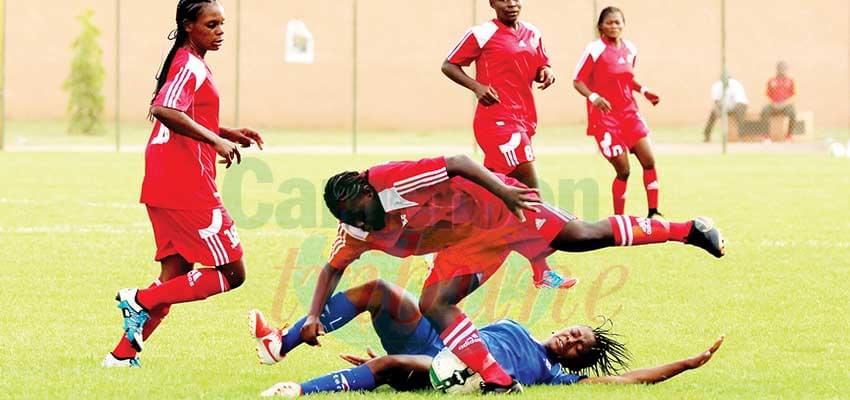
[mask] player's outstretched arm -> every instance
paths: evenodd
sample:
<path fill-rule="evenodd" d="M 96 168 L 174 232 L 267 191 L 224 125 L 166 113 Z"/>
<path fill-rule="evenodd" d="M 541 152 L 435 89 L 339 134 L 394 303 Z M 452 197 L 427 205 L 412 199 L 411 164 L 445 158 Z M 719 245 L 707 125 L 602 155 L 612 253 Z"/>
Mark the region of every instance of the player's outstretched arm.
<path fill-rule="evenodd" d="M 578 382 L 580 383 L 603 384 L 653 384 L 665 381 L 687 370 L 699 368 L 709 361 L 722 344 L 724 340 L 724 336 L 720 336 L 709 349 L 694 356 L 668 364 L 657 367 L 633 370 L 618 376 L 611 376 L 589 377 Z"/>
<path fill-rule="evenodd" d="M 501 199 L 507 206 L 522 222 L 526 221 L 521 209 L 535 211 L 539 210 L 533 205 L 540 202 L 538 193 L 536 189 L 522 188 L 511 186 L 506 184 L 490 171 L 467 156 L 466 155 L 446 156 L 445 158 L 447 173 L 450 177 L 455 176 L 461 176 L 483 187 Z"/>
<path fill-rule="evenodd" d="M 302 341 L 313 346 L 319 346 L 318 337 L 325 334 L 324 328 L 319 319 L 323 308 L 329 296 L 333 293 L 337 286 L 345 269 L 339 269 L 334 267 L 329 264 L 325 264 L 318 278 L 311 304 L 310 310 L 302 327 L 300 333 Z"/>

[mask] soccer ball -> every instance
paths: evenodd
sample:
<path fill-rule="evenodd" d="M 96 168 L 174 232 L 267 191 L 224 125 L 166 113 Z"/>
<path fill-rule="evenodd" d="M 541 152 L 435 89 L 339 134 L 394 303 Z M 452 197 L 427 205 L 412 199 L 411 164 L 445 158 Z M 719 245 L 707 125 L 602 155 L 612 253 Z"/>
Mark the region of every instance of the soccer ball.
<path fill-rule="evenodd" d="M 433 387 L 437 390 L 450 394 L 466 394 L 480 391 L 480 383 L 483 381 L 479 374 L 472 371 L 447 348 L 443 348 L 433 359 L 429 373 L 430 379 Z"/>

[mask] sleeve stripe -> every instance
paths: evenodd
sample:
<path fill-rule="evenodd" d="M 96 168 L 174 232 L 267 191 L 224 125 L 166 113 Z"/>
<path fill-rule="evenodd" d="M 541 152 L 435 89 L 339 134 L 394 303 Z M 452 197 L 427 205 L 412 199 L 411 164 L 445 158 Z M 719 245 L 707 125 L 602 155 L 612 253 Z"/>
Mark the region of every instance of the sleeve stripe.
<path fill-rule="evenodd" d="M 446 174 L 446 166 L 438 169 L 428 171 L 414 176 L 397 181 L 392 185 L 399 190 L 404 190 L 408 186 L 415 185 L 417 181 L 436 175 L 442 174 Z"/>
<path fill-rule="evenodd" d="M 403 191 L 397 188 L 399 195 L 404 195 L 419 189 L 437 184 L 441 182 L 446 181 L 449 179 L 447 174 L 443 173 L 444 174 L 439 175 L 416 182 L 416 186 L 407 186 Z"/>
<path fill-rule="evenodd" d="M 341 234 L 337 239 L 336 243 L 334 244 L 334 248 L 331 253 L 329 257 L 329 261 L 332 261 L 338 252 L 345 247 L 346 243 L 346 237 L 345 239 L 346 234 L 345 232 L 341 232 Z"/>
<path fill-rule="evenodd" d="M 591 55 L 590 51 L 586 50 L 580 58 L 576 66 L 573 77 L 573 81 L 577 79 L 587 61 L 591 56 Z"/>
<path fill-rule="evenodd" d="M 471 29 L 467 31 L 467 32 L 457 45 L 450 52 L 445 59 L 449 60 L 459 51 L 461 47 L 465 44 L 469 37 L 473 33 Z"/>
<path fill-rule="evenodd" d="M 184 67 L 182 67 L 171 81 L 163 101 L 163 105 L 168 105 L 171 101 L 175 87 L 186 71 L 185 65 Z"/>
<path fill-rule="evenodd" d="M 175 77 L 171 87 L 170 87 L 165 99 L 164 104 L 167 107 L 174 107 L 176 103 L 179 98 L 182 91 L 191 75 L 191 72 L 185 65 L 178 73 Z"/>

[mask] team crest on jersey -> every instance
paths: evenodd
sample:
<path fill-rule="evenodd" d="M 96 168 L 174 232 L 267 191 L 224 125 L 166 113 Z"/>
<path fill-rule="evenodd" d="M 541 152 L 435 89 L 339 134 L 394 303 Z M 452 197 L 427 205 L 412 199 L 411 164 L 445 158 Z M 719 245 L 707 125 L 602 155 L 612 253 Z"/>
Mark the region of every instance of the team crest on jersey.
<path fill-rule="evenodd" d="M 638 225 L 643 232 L 647 235 L 651 235 L 652 233 L 652 229 L 651 222 L 649 219 L 645 218 L 636 218 Z"/>

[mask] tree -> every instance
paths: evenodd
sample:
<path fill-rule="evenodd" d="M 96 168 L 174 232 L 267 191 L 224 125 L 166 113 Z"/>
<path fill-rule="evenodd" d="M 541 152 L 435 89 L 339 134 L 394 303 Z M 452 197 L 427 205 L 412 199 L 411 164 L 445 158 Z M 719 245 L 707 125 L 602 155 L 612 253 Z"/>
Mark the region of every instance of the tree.
<path fill-rule="evenodd" d="M 103 126 L 104 98 L 102 93 L 105 71 L 102 60 L 103 52 L 98 42 L 101 32 L 92 22 L 93 10 L 89 9 L 77 17 L 82 27 L 82 32 L 73 42 L 71 46 L 74 54 L 71 64 L 70 74 L 63 85 L 63 89 L 69 92 L 69 100 L 67 109 L 70 119 L 68 132 L 72 134 L 87 134 L 91 135 L 103 132 Z"/>

